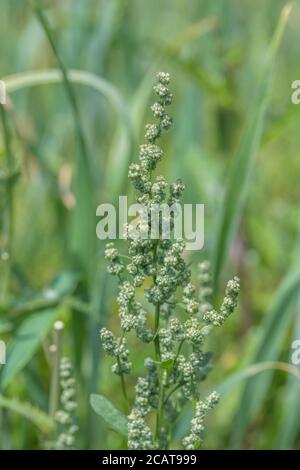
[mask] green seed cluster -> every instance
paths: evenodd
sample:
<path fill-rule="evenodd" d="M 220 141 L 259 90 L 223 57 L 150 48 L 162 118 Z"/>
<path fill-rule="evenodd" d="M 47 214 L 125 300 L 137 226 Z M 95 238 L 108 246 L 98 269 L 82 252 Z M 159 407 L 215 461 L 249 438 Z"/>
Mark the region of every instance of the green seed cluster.
<path fill-rule="evenodd" d="M 225 296 L 219 312 L 213 309 L 206 311 L 203 316 L 203 320 L 207 323 L 216 326 L 221 326 L 225 321 L 233 312 L 237 304 L 237 298 L 240 290 L 240 286 L 239 279 L 235 277 L 228 282 L 225 293 Z"/>
<path fill-rule="evenodd" d="M 212 392 L 204 401 L 197 401 L 196 406 L 195 415 L 191 422 L 191 430 L 189 435 L 183 439 L 183 446 L 188 450 L 194 450 L 200 447 L 202 433 L 204 429 L 204 422 L 207 412 L 213 408 L 219 402 L 219 396 L 216 392 Z"/>
<path fill-rule="evenodd" d="M 116 338 L 112 332 L 105 328 L 100 330 L 100 337 L 104 351 L 111 356 L 117 359 L 117 362 L 113 364 L 112 369 L 113 372 L 118 375 L 126 374 L 130 373 L 132 365 L 129 361 L 129 351 L 127 347 L 126 340 L 124 337 Z"/>
<path fill-rule="evenodd" d="M 204 261 L 198 265 L 198 278 L 200 282 L 199 296 L 200 304 L 200 313 L 204 314 L 209 311 L 213 309 L 212 304 L 211 306 L 210 300 L 212 293 L 211 282 L 210 265 L 209 261 Z"/>
<path fill-rule="evenodd" d="M 75 423 L 73 414 L 77 407 L 76 397 L 75 380 L 73 376 L 72 364 L 68 358 L 62 358 L 60 362 L 60 384 L 62 392 L 60 399 L 61 408 L 56 413 L 55 418 L 62 430 L 58 437 L 55 447 L 58 449 L 73 449 L 75 444 L 75 436 L 78 430 L 78 426 Z"/>
<path fill-rule="evenodd" d="M 137 383 L 135 389 L 136 396 L 134 406 L 134 408 L 138 409 L 143 417 L 147 415 L 149 413 L 150 409 L 149 398 L 150 400 L 150 392 L 148 380 L 140 377 L 137 379 Z"/>
<path fill-rule="evenodd" d="M 135 401 L 131 412 L 128 418 L 128 448 L 132 450 L 145 450 L 154 449 L 156 446 L 151 431 L 144 418 L 150 412 L 151 408 L 158 408 L 159 381 L 157 371 L 157 364 L 150 358 L 145 359 L 145 367 L 148 371 L 148 375 L 147 379 L 139 377 L 135 388 Z"/>
<path fill-rule="evenodd" d="M 134 408 L 128 417 L 128 448 L 131 450 L 150 450 L 154 448 L 154 442 L 152 434 L 150 428 L 146 423 L 139 409 Z"/>
<path fill-rule="evenodd" d="M 194 406 L 194 417 L 191 423 L 191 431 L 184 441 L 185 447 L 193 449 L 198 444 L 206 411 L 218 401 L 214 393 L 204 401 L 200 401 L 200 384 L 206 377 L 211 367 L 211 354 L 203 350 L 205 339 L 213 327 L 222 324 L 235 308 L 239 289 L 239 283 L 237 277 L 228 283 L 225 296 L 219 313 L 215 312 L 210 302 L 212 291 L 210 285 L 211 279 L 209 262 L 204 262 L 199 265 L 200 292 L 191 281 L 191 272 L 182 256 L 186 246 L 182 239 L 164 239 L 162 235 L 162 219 L 159 223 L 157 239 L 131 236 L 130 227 L 126 227 L 129 244 L 129 257 L 122 257 L 113 243 L 107 245 L 105 255 L 108 262 L 108 271 L 119 278 L 119 287 L 117 299 L 119 316 L 122 333 L 120 339 L 107 329 L 102 329 L 100 334 L 103 347 L 106 352 L 117 360 L 113 367 L 113 372 L 121 376 L 123 390 L 125 385 L 123 374 L 130 374 L 133 366 L 129 360 L 129 352 L 125 338 L 128 333 L 135 331 L 137 338 L 146 343 L 154 343 L 155 357 L 145 359 L 145 376 L 137 379 L 133 406 L 128 418 L 128 449 L 140 449 L 167 448 L 172 436 L 173 424 L 187 401 L 191 401 Z M 169 185 L 163 176 L 152 175 L 163 156 L 163 152 L 157 143 L 158 138 L 171 127 L 172 119 L 164 110 L 172 101 L 172 95 L 168 88 L 170 80 L 169 74 L 160 72 L 157 76 L 159 82 L 153 87 L 158 100 L 150 107 L 157 122 L 146 125 L 145 134 L 146 143 L 140 146 L 139 162 L 130 164 L 128 177 L 138 192 L 137 201 L 151 209 L 152 205 L 164 203 L 170 207 L 179 202 L 185 187 L 180 179 Z M 147 418 L 152 412 L 157 414 L 155 434 L 151 430 Z M 142 304 L 136 299 L 137 288 L 143 288 L 146 302 Z M 142 228 L 148 235 L 153 228 L 151 216 Z M 124 258 L 129 258 L 128 262 L 122 263 Z"/>
<path fill-rule="evenodd" d="M 108 243 L 106 246 L 105 254 L 105 258 L 109 263 L 107 267 L 107 271 L 111 274 L 119 276 L 122 272 L 124 268 L 124 266 L 120 259 L 119 254 L 117 249 L 115 248 L 113 243 Z"/>

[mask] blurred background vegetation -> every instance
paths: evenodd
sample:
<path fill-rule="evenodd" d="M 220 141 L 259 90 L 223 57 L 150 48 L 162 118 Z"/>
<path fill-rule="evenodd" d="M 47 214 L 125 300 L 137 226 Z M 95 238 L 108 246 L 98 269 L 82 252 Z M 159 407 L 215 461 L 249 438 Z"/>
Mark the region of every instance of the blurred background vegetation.
<path fill-rule="evenodd" d="M 224 397 L 208 422 L 204 448 L 300 448 L 300 427 L 299 372 L 290 363 L 292 339 L 300 339 L 299 196 L 300 105 L 291 105 L 291 83 L 299 77 L 299 38 L 300 4 L 296 0 L 281 40 L 272 40 L 285 1 L 278 0 L 151 0 L 56 0 L 39 2 L 43 13 L 39 13 L 29 1 L 0 0 L 0 28 L 1 34 L 0 79 L 6 83 L 8 97 L 6 107 L 1 107 L 0 166 L 0 338 L 8 342 L 7 364 L 0 369 L 0 446 L 4 449 L 42 448 L 51 433 L 52 423 L 47 415 L 51 369 L 46 351 L 52 340 L 52 325 L 57 318 L 65 322 L 61 352 L 69 356 L 74 364 L 78 388 L 79 448 L 122 448 L 123 443 L 90 408 L 89 395 L 100 391 L 122 407 L 118 381 L 110 373 L 111 362 L 102 356 L 99 341 L 99 327 L 108 324 L 116 330 L 116 282 L 106 274 L 103 256 L 104 243 L 96 239 L 96 206 L 103 202 L 115 202 L 120 194 L 132 194 L 127 181 L 127 164 L 136 159 L 148 111 L 155 70 L 170 71 L 175 99 L 171 111 L 175 124 L 172 132 L 164 138 L 165 159 L 160 168 L 170 180 L 182 177 L 186 184 L 185 202 L 205 204 L 205 249 L 188 255 L 195 266 L 200 260 L 208 258 L 213 262 L 216 300 L 223 291 L 226 279 L 236 273 L 240 276 L 242 289 L 239 310 L 210 341 L 210 349 L 214 351 L 214 368 L 203 388 L 203 394 L 216 388 L 224 392 Z M 135 361 L 141 362 L 142 348 L 137 344 Z M 179 437 L 187 422 L 183 418 L 176 431 Z M 248 366 L 260 363 L 257 370 Z"/>

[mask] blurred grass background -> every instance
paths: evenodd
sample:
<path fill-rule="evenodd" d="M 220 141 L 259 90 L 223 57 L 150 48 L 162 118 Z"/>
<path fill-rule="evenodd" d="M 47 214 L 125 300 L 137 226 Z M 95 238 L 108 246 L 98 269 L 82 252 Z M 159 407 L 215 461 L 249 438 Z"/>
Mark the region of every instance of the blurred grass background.
<path fill-rule="evenodd" d="M 39 2 L 51 34 L 29 1 L 1 0 L 0 32 L 1 36 L 0 79 L 6 81 L 8 101 L 2 112 L 0 159 L 1 234 L 0 239 L 0 337 L 9 343 L 8 364 L 0 370 L 1 448 L 41 448 L 51 425 L 46 418 L 48 402 L 50 369 L 43 350 L 51 339 L 51 326 L 56 318 L 65 320 L 63 350 L 74 362 L 78 386 L 80 433 L 78 443 L 79 448 L 118 448 L 125 444 L 116 434 L 109 432 L 89 406 L 89 394 L 100 391 L 121 406 L 117 379 L 110 374 L 110 361 L 102 357 L 98 334 L 100 326 L 106 324 L 116 329 L 115 281 L 106 275 L 103 257 L 104 243 L 96 239 L 96 206 L 103 202 L 115 202 L 120 194 L 132 194 L 127 181 L 127 164 L 136 159 L 148 111 L 155 70 L 165 70 L 171 73 L 175 98 L 171 112 L 175 122 L 173 130 L 164 140 L 165 159 L 160 168 L 171 180 L 181 176 L 186 184 L 185 202 L 205 203 L 206 238 L 204 251 L 189 254 L 194 264 L 208 257 L 214 264 L 216 293 L 221 293 L 226 279 L 236 273 L 241 277 L 242 290 L 239 311 L 211 340 L 215 366 L 202 393 L 219 386 L 236 371 L 244 371 L 250 364 L 268 361 L 290 362 L 292 338 L 299 338 L 299 293 L 300 283 L 299 250 L 300 142 L 299 125 L 300 107 L 291 104 L 291 83 L 299 77 L 298 56 L 300 5 L 296 0 L 278 49 L 271 42 L 284 2 L 280 0 L 189 0 L 152 0 L 71 0 Z M 300 423 L 299 379 L 283 371 L 273 370 L 237 383 L 223 399 L 209 421 L 204 448 L 300 448 Z M 35 412 L 25 413 L 28 401 L 35 406 Z M 185 425 L 184 421 L 177 426 L 179 435 Z M 37 408 L 45 412 L 38 420 Z M 70 71 L 66 81 L 63 77 L 64 70 Z M 136 360 L 142 364 L 138 347 Z"/>

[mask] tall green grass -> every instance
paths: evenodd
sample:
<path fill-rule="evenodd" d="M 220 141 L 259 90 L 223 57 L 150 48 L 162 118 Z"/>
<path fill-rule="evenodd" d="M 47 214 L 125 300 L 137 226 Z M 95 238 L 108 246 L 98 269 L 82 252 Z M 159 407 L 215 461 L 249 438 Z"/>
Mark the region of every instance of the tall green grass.
<path fill-rule="evenodd" d="M 300 14 L 297 2 L 287 26 L 287 12 L 282 1 L 191 0 L 188 8 L 179 0 L 135 0 L 39 2 L 37 11 L 27 2 L 2 0 L 0 26 L 5 41 L 1 41 L 0 78 L 6 81 L 9 98 L 7 106 L 1 109 L 0 170 L 0 293 L 0 334 L 8 343 L 8 364 L 0 371 L 1 447 L 38 448 L 40 431 L 47 437 L 54 425 L 47 414 L 51 371 L 43 350 L 50 340 L 53 320 L 61 317 L 66 323 L 62 350 L 73 358 L 79 390 L 79 448 L 117 448 L 124 444 L 121 438 L 107 433 L 89 405 L 89 395 L 102 389 L 117 402 L 115 383 L 110 383 L 108 366 L 99 349 L 98 331 L 113 315 L 116 286 L 104 271 L 103 246 L 95 237 L 95 207 L 102 202 L 112 202 L 127 191 L 126 174 L 128 162 L 136 160 L 154 69 L 169 69 L 173 76 L 177 99 L 174 104 L 175 140 L 165 139 L 165 172 L 175 178 L 182 175 L 188 185 L 186 202 L 204 202 L 206 207 L 206 239 L 204 252 L 195 254 L 199 260 L 209 255 L 213 261 L 215 286 L 221 286 L 224 276 L 239 269 L 243 293 L 239 311 L 215 346 L 221 359 L 208 386 L 219 382 L 221 390 L 229 390 L 210 424 L 212 432 L 207 441 L 209 447 L 299 448 L 299 425 L 297 417 L 299 390 L 297 374 L 290 363 L 290 341 L 299 334 L 299 312 L 297 306 L 299 290 L 298 252 L 293 249 L 298 232 L 299 204 L 299 160 L 298 107 L 290 105 L 290 82 L 298 78 L 298 32 L 295 25 Z M 65 167 L 71 176 L 63 182 L 78 204 L 74 208 L 66 207 L 60 184 Z"/>

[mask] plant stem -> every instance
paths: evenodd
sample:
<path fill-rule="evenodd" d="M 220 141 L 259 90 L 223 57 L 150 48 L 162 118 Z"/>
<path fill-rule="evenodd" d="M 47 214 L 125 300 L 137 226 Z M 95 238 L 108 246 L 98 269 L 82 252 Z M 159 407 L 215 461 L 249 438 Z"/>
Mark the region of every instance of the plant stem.
<path fill-rule="evenodd" d="M 194 412 L 196 409 L 196 391 L 195 384 L 193 378 L 191 379 L 192 389 L 192 401 Z"/>
<path fill-rule="evenodd" d="M 155 328 L 154 326 L 155 332 L 154 340 L 155 350 L 156 361 L 161 361 L 161 359 L 160 344 L 158 330 L 159 332 L 160 314 L 160 305 L 158 302 L 155 307 Z M 155 243 L 153 255 L 153 261 L 156 268 L 157 262 L 157 255 L 158 241 Z M 153 283 L 156 284 L 156 273 L 153 277 Z"/>
<path fill-rule="evenodd" d="M 157 410 L 156 423 L 156 434 L 155 432 L 156 439 L 159 444 L 160 439 L 160 435 L 161 425 L 163 419 L 164 401 L 164 396 L 163 375 L 163 371 L 161 367 L 160 371 L 159 388 L 159 402 Z"/>
<path fill-rule="evenodd" d="M 122 372 L 120 375 L 122 390 L 125 402 L 126 402 L 127 408 L 129 405 L 128 397 L 127 393 L 125 380 L 124 375 Z M 119 368 L 121 368 L 121 365 L 119 357 L 117 357 L 117 360 Z"/>
<path fill-rule="evenodd" d="M 54 341 L 50 348 L 50 352 L 52 352 L 52 368 L 50 388 L 49 405 L 49 415 L 53 417 L 58 408 L 59 392 L 59 372 L 61 341 L 61 330 L 54 328 Z"/>
<path fill-rule="evenodd" d="M 155 310 L 155 336 L 154 340 L 155 346 L 156 359 L 157 361 L 161 361 L 160 343 L 158 331 L 159 331 L 160 312 L 160 304 L 157 304 Z"/>
<path fill-rule="evenodd" d="M 12 243 L 13 229 L 13 197 L 12 184 L 9 178 L 6 183 L 7 205 L 8 209 L 5 213 L 3 209 L 4 216 L 3 229 L 4 233 L 3 234 L 4 245 L 2 255 L 0 259 L 4 265 L 2 269 L 3 275 L 1 286 L 0 299 L 4 302 L 7 295 L 9 281 L 11 269 Z M 4 141 L 5 151 L 8 173 L 9 177 L 13 172 L 13 156 L 11 146 L 10 132 L 9 131 L 6 112 L 4 106 L 0 103 L 0 109 Z"/>
<path fill-rule="evenodd" d="M 178 359 L 178 357 L 180 353 L 185 340 L 184 338 L 183 340 L 181 340 L 179 345 L 177 353 L 174 360 L 173 368 L 175 368 L 176 363 Z"/>
<path fill-rule="evenodd" d="M 69 79 L 68 71 L 60 57 L 53 36 L 49 22 L 43 11 L 40 7 L 37 2 L 34 1 L 33 4 L 34 10 L 39 21 L 45 33 L 52 50 L 55 56 L 62 74 L 62 76 L 65 87 L 66 92 L 72 109 L 74 120 L 76 130 L 81 150 L 83 156 L 86 160 L 91 177 L 93 176 L 92 161 L 88 153 L 83 130 L 81 120 L 79 109 L 74 91 Z"/>
<path fill-rule="evenodd" d="M 160 430 L 163 411 L 163 392 L 164 394 L 162 379 L 162 368 L 160 364 L 159 387 L 159 400 L 156 417 L 156 439 L 159 443 L 160 437 Z M 161 356 L 159 335 L 160 313 L 160 305 L 158 302 L 155 307 L 155 332 L 154 341 L 155 351 L 155 355 L 157 362 L 161 362 Z M 157 262 L 157 256 L 158 240 L 154 247 L 153 260 L 156 268 Z M 154 284 L 156 284 L 156 273 L 153 277 Z"/>
<path fill-rule="evenodd" d="M 179 389 L 182 385 L 183 384 L 177 384 L 169 393 L 166 397 L 164 403 L 168 403 L 167 402 L 175 391 Z"/>

